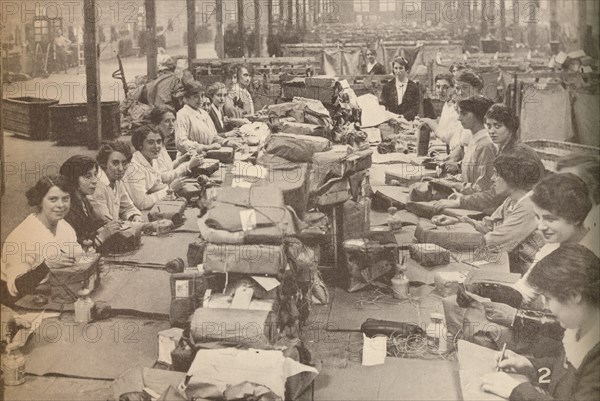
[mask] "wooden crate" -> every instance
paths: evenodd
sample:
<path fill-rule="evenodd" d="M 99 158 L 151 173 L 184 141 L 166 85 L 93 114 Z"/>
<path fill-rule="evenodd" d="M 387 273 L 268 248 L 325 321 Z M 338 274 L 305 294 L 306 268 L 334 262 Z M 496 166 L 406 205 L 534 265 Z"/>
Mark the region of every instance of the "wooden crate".
<path fill-rule="evenodd" d="M 50 132 L 54 140 L 60 145 L 86 145 L 90 142 L 88 126 L 87 103 L 76 103 L 72 104 L 65 104 L 55 105 L 49 108 L 50 114 Z M 119 103 L 114 101 L 101 102 L 102 134 L 102 139 L 107 140 L 114 139 L 120 135 L 120 120 Z"/>
<path fill-rule="evenodd" d="M 47 139 L 49 135 L 49 107 L 58 104 L 58 100 L 30 97 L 18 97 L 3 99 L 3 109 L 2 113 L 3 129 L 28 136 L 29 138 L 38 140 Z"/>

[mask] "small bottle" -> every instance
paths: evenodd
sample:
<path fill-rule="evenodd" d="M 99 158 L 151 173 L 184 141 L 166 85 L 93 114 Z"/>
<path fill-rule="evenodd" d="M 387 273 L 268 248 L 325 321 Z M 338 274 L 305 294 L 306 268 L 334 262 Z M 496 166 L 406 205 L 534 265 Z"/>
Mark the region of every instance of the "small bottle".
<path fill-rule="evenodd" d="M 397 267 L 395 276 L 391 280 L 394 298 L 404 300 L 409 298 L 409 281 L 405 273 L 407 268 L 404 262 L 404 257 L 401 263 Z"/>
<path fill-rule="evenodd" d="M 11 386 L 19 385 L 25 382 L 25 371 L 26 361 L 20 350 L 20 344 L 16 343 L 9 343 L 6 347 L 6 353 L 2 355 L 1 367 L 4 378 L 4 385 Z"/>
<path fill-rule="evenodd" d="M 397 213 L 397 208 L 395 207 L 390 207 L 388 210 L 389 215 L 387 220 L 388 224 L 389 231 L 393 233 L 396 233 L 402 230 L 402 222 L 400 218 Z"/>
<path fill-rule="evenodd" d="M 93 306 L 93 302 L 89 296 L 90 290 L 86 288 L 85 289 L 79 290 L 78 293 L 79 298 L 77 300 L 74 304 L 75 316 L 75 321 L 82 323 L 87 323 L 91 321 L 91 310 Z"/>

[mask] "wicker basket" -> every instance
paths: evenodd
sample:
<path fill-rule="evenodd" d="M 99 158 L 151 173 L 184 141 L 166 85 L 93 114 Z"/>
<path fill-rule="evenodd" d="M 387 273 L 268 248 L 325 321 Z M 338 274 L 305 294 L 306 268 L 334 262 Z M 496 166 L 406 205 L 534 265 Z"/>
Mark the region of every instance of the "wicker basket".
<path fill-rule="evenodd" d="M 589 155 L 600 155 L 600 148 L 592 146 L 578 144 L 560 141 L 550 140 L 528 140 L 524 142 L 535 150 L 547 170 L 552 171 L 556 171 L 556 166 L 559 159 L 572 153 L 579 153 Z"/>

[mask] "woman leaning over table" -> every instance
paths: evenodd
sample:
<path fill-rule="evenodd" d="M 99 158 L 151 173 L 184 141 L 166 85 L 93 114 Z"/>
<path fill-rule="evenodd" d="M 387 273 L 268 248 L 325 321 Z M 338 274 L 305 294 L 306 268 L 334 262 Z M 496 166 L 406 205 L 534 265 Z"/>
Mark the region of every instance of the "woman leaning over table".
<path fill-rule="evenodd" d="M 503 358 L 498 354 L 497 361 L 498 367 L 503 371 L 485 375 L 482 379 L 482 389 L 508 399 L 517 401 L 544 400 L 600 400 L 600 309 L 600 294 L 598 290 L 600 283 L 600 259 L 584 246 L 577 244 L 564 244 L 533 266 L 528 282 L 543 295 L 546 307 L 554 314 L 562 327 L 566 329 L 562 342 L 563 349 L 559 357 L 530 359 L 508 350 Z M 529 382 L 521 382 L 506 373 L 519 373 L 528 377 Z"/>
<path fill-rule="evenodd" d="M 437 225 L 448 225 L 457 223 L 461 220 L 470 224 L 483 235 L 483 243 L 478 251 L 486 254 L 501 251 L 508 252 L 511 272 L 525 273 L 534 256 L 543 244 L 543 240 L 537 230 L 537 224 L 531 198 L 531 190 L 541 179 L 540 173 L 531 161 L 508 155 L 501 155 L 494 162 L 493 183 L 495 191 L 504 196 L 505 200 L 490 217 L 485 217 L 480 223 L 465 216 L 460 219 L 448 216 L 435 216 L 431 219 Z M 526 171 L 532 174 L 522 174 Z"/>
<path fill-rule="evenodd" d="M 132 136 L 132 144 L 136 150 L 125 172 L 124 181 L 125 186 L 135 206 L 141 210 L 151 209 L 155 203 L 166 196 L 169 189 L 176 192 L 183 187 L 183 178 L 195 167 L 202 163 L 202 159 L 197 156 L 193 156 L 190 161 L 182 164 L 176 168 L 172 168 L 172 162 L 168 156 L 164 154 L 162 134 L 155 126 L 146 125 L 136 129 Z"/>
<path fill-rule="evenodd" d="M 35 212 L 28 215 L 8 236 L 2 247 L 0 295 L 0 301 L 5 305 L 11 305 L 26 294 L 30 294 L 47 275 L 51 269 L 59 269 L 73 265 L 76 259 L 83 251 L 77 240 L 76 232 L 64 219 L 70 208 L 71 202 L 70 185 L 64 177 L 56 175 L 43 177 L 30 189 L 26 193 L 28 204 L 36 208 Z"/>
<path fill-rule="evenodd" d="M 72 190 L 71 195 L 71 207 L 65 219 L 76 231 L 78 242 L 82 245 L 87 245 L 99 249 L 104 242 L 119 230 L 120 227 L 117 221 L 106 222 L 104 218 L 97 213 L 91 204 L 90 199 L 96 189 L 98 182 L 99 167 L 95 160 L 88 156 L 76 155 L 64 162 L 59 171 L 68 181 Z"/>

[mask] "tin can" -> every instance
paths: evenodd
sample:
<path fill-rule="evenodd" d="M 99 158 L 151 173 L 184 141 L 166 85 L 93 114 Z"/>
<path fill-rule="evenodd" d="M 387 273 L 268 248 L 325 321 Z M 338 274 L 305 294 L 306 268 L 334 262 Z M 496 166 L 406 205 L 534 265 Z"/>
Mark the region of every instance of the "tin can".
<path fill-rule="evenodd" d="M 25 371 L 26 361 L 19 349 L 19 344 L 15 343 L 11 343 L 6 346 L 7 353 L 2 356 L 1 366 L 4 379 L 4 384 L 8 386 L 13 386 L 23 384 L 25 381 Z"/>

